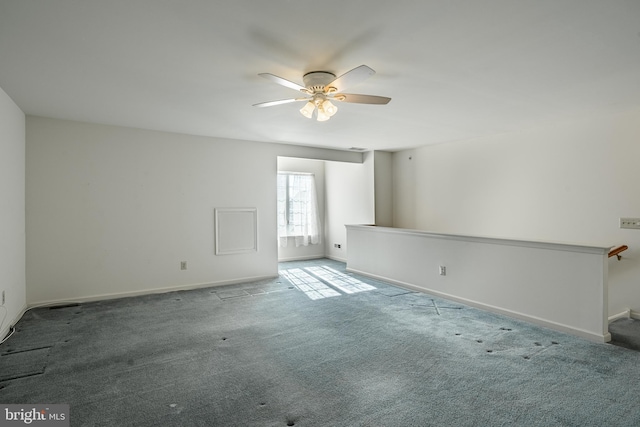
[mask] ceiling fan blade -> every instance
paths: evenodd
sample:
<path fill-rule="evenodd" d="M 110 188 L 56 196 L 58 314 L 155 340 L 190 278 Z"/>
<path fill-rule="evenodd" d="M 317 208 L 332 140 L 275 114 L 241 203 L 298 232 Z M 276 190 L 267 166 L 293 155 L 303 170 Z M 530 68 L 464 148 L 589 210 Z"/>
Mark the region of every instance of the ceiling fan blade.
<path fill-rule="evenodd" d="M 341 93 L 332 98 L 336 100 L 349 103 L 372 104 L 376 104 L 383 105 L 388 103 L 392 99 L 387 97 L 369 95 Z"/>
<path fill-rule="evenodd" d="M 362 65 L 349 71 L 338 77 L 330 83 L 325 86 L 325 91 L 330 93 L 339 92 L 365 80 L 374 74 L 375 74 L 375 71 L 366 65 Z M 329 88 L 335 88 L 333 89 L 327 89 Z"/>
<path fill-rule="evenodd" d="M 269 73 L 260 73 L 259 76 L 265 78 L 283 86 L 288 87 L 295 90 L 300 91 L 306 92 L 306 88 L 300 85 L 280 77 Z"/>
<path fill-rule="evenodd" d="M 282 100 L 272 101 L 255 104 L 252 105 L 255 107 L 267 107 L 284 104 L 300 101 L 306 101 L 310 99 L 311 98 L 294 98 L 296 99 L 291 98 L 293 99 L 288 99 Z"/>

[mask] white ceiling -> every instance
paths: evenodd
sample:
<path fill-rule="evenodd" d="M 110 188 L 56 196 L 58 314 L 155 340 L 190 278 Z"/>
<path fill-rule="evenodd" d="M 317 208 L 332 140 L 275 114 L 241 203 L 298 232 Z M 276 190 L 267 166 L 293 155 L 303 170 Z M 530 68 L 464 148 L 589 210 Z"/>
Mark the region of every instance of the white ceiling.
<path fill-rule="evenodd" d="M 353 147 L 390 151 L 429 144 L 470 139 L 528 128 L 544 123 L 640 107 L 640 0 L 306 0 L 0 0 L 0 85 L 26 114 L 191 134 L 347 149 Z M 326 70 L 339 75 L 364 63 L 378 73 L 347 92 L 392 97 L 388 106 L 340 104 L 338 113 L 327 123 L 306 119 L 299 113 L 300 103 L 255 109 L 253 103 L 295 97 L 296 92 L 259 77 L 257 73 L 271 73 L 301 84 L 304 72 Z"/>

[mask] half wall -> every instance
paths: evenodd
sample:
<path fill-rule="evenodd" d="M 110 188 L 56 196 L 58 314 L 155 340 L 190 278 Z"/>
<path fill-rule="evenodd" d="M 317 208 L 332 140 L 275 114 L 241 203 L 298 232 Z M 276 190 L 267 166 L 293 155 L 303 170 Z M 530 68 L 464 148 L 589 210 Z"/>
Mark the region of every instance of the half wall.
<path fill-rule="evenodd" d="M 611 338 L 608 331 L 607 304 L 608 247 L 597 247 L 558 243 L 527 241 L 467 236 L 363 225 L 346 225 L 349 250 L 347 256 L 347 270 L 386 280 L 404 287 L 425 292 L 583 337 L 597 342 L 608 342 Z M 441 266 L 446 268 L 446 274 L 441 276 Z"/>

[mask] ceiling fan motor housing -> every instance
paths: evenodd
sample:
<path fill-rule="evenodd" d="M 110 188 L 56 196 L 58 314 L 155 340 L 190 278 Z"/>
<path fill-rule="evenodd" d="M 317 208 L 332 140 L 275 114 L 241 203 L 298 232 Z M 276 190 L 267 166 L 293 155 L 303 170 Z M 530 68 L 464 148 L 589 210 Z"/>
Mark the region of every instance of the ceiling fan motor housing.
<path fill-rule="evenodd" d="M 336 76 L 332 73 L 324 71 L 314 71 L 307 73 L 303 76 L 303 80 L 305 87 L 310 91 L 310 95 L 311 94 L 324 91 L 326 85 L 335 80 Z"/>

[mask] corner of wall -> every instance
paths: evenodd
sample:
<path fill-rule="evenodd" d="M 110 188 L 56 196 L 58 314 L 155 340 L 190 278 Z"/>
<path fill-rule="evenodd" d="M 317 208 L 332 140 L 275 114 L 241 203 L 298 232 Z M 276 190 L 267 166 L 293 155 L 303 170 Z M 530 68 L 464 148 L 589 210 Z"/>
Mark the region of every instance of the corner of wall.
<path fill-rule="evenodd" d="M 0 306 L 0 339 L 4 338 L 10 329 L 11 325 L 19 319 L 26 306 L 26 260 L 25 193 L 25 172 L 26 168 L 25 157 L 26 144 L 25 131 L 25 114 L 0 87 L 0 198 L 7 208 L 0 211 L 0 277 L 0 292 L 4 292 L 6 299 L 5 303 Z"/>

